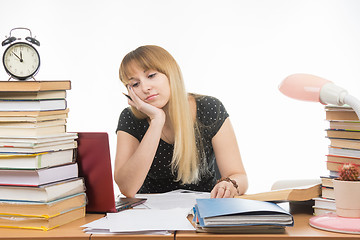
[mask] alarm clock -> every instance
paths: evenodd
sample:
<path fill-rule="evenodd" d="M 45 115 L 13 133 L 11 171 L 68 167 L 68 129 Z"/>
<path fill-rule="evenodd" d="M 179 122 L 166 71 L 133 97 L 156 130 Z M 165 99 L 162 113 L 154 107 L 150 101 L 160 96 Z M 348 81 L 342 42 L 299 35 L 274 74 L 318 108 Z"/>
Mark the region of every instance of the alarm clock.
<path fill-rule="evenodd" d="M 30 29 L 26 28 L 15 28 L 10 31 L 10 36 L 2 42 L 2 46 L 10 45 L 4 50 L 3 56 L 3 65 L 6 71 L 10 76 L 9 80 L 12 78 L 19 80 L 26 80 L 32 78 L 35 80 L 34 76 L 36 75 L 39 69 L 40 65 L 40 56 L 35 46 L 40 46 L 40 42 L 34 38 L 32 36 Z M 12 30 L 26 30 L 30 32 L 30 36 L 25 37 L 26 42 L 19 38 L 12 36 Z"/>

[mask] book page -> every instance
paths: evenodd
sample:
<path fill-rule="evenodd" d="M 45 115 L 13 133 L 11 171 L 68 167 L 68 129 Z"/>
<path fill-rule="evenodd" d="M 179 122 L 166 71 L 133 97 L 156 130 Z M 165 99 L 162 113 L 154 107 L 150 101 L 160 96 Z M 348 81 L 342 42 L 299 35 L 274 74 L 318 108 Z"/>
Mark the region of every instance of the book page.
<path fill-rule="evenodd" d="M 277 181 L 272 185 L 271 190 L 287 189 L 300 188 L 306 186 L 311 186 L 316 185 L 321 183 L 321 179 L 320 178 L 318 179 L 295 179 L 281 180 Z"/>

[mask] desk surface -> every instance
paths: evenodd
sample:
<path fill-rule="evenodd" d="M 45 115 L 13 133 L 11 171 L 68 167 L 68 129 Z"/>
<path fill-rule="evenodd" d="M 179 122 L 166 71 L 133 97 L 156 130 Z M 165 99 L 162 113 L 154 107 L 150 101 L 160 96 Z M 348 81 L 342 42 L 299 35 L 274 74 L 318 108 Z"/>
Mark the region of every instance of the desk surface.
<path fill-rule="evenodd" d="M 159 239 L 163 240 L 168 239 L 174 239 L 174 235 L 163 236 L 141 235 L 118 235 L 114 234 L 108 235 L 90 235 L 83 232 L 81 226 L 104 216 L 100 214 L 87 214 L 86 217 L 46 232 L 38 230 L 12 229 L 0 229 L 0 240 L 25 240 L 35 239 L 46 240 L 51 239 L 55 240 L 66 239 L 73 239 L 77 240 L 84 239 L 98 239 L 109 240 L 123 238 L 130 239 L 147 239 L 145 240 Z M 287 227 L 285 234 L 212 234 L 191 232 L 179 231 L 176 234 L 176 239 L 184 239 L 188 240 L 203 239 L 237 239 L 237 238 L 254 240 L 267 238 L 272 239 L 332 239 L 336 238 L 341 239 L 349 238 L 354 239 L 360 239 L 360 235 L 335 233 L 316 229 L 311 227 L 308 222 L 309 218 L 313 215 L 306 213 L 297 213 L 293 215 L 295 222 L 294 227 Z"/>
<path fill-rule="evenodd" d="M 226 240 L 239 238 L 244 239 L 258 240 L 263 239 L 278 239 L 282 240 L 289 239 L 335 239 L 333 238 L 342 239 L 360 239 L 360 235 L 352 234 L 337 233 L 333 232 L 325 231 L 314 228 L 309 225 L 309 219 L 313 215 L 305 213 L 298 213 L 293 215 L 295 223 L 293 227 L 287 227 L 285 233 L 281 234 L 209 234 L 205 233 L 183 232 L 179 231 L 176 235 L 176 239 L 192 240 L 199 239 L 218 239 L 216 240 L 226 239 Z"/>

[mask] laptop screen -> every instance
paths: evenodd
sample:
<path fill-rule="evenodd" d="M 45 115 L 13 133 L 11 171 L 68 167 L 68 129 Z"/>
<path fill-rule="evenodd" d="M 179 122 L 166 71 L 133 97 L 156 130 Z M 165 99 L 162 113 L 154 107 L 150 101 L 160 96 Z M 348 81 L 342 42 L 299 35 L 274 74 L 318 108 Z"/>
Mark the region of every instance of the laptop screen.
<path fill-rule="evenodd" d="M 78 138 L 77 160 L 79 168 L 79 177 L 83 177 L 85 181 L 87 198 L 88 198 L 88 203 L 85 210 L 90 213 L 97 213 L 116 212 L 115 203 L 112 172 L 109 142 L 108 134 L 105 132 L 78 132 Z"/>

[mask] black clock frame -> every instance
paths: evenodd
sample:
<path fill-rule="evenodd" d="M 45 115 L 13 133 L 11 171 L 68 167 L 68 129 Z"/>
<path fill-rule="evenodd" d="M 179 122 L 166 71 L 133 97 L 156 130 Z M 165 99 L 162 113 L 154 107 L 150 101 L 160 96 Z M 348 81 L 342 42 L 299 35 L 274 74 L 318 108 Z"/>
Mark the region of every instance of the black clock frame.
<path fill-rule="evenodd" d="M 7 47 L 4 52 L 2 61 L 3 63 L 4 68 L 7 73 L 13 78 L 20 80 L 26 80 L 36 75 L 39 70 L 41 63 L 40 59 L 40 55 L 36 48 L 30 44 L 25 42 L 16 42 Z M 25 76 L 19 76 L 15 75 L 8 70 L 5 64 L 5 56 L 8 50 L 15 45 L 21 45 L 19 44 L 23 45 L 27 45 L 35 50 L 36 53 L 38 57 L 39 61 L 39 62 L 38 66 L 34 72 L 29 75 Z"/>

